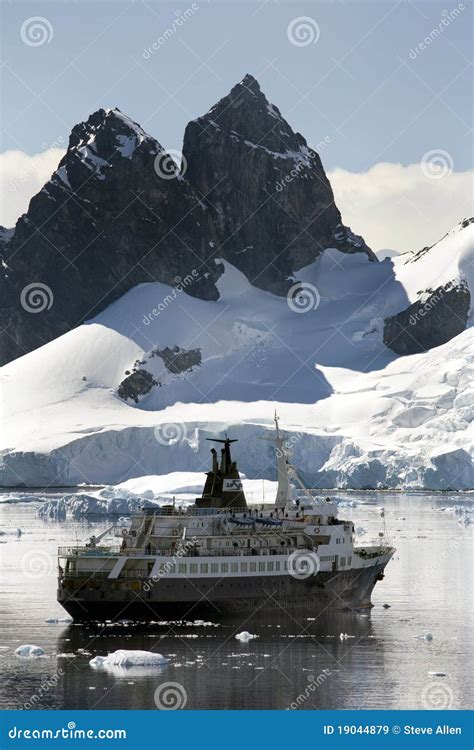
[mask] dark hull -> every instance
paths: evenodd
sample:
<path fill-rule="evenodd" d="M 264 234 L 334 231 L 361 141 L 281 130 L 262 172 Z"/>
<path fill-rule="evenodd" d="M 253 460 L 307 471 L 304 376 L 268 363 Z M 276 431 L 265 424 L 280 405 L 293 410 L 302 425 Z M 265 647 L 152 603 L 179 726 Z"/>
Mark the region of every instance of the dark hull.
<path fill-rule="evenodd" d="M 318 614 L 327 610 L 344 611 L 371 607 L 371 595 L 376 582 L 382 577 L 386 561 L 367 568 L 336 573 L 320 573 L 307 579 L 299 580 L 287 575 L 282 576 L 212 579 L 165 579 L 157 581 L 149 587 L 146 582 L 123 580 L 112 581 L 106 580 L 81 583 L 76 579 L 62 580 L 58 592 L 58 601 L 77 622 L 116 620 L 126 619 L 140 621 L 211 619 L 217 621 L 241 614 L 274 613 L 277 618 L 286 611 L 296 614 L 300 612 Z"/>

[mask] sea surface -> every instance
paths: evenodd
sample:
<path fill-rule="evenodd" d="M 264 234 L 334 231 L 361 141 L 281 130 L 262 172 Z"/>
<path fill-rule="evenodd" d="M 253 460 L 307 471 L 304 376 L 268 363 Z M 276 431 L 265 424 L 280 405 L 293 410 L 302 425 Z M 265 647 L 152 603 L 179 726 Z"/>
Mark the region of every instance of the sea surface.
<path fill-rule="evenodd" d="M 154 624 L 146 628 L 127 623 L 116 626 L 87 626 L 45 621 L 68 617 L 56 601 L 56 547 L 81 542 L 111 525 L 109 518 L 93 522 L 46 522 L 35 517 L 38 505 L 47 497 L 61 493 L 30 492 L 0 494 L 0 708 L 101 709 L 151 709 L 175 707 L 190 709 L 402 709 L 443 708 L 464 709 L 472 707 L 473 593 L 472 526 L 466 522 L 473 498 L 469 493 L 446 494 L 369 492 L 333 493 L 341 501 L 339 517 L 351 519 L 361 528 L 358 544 L 374 542 L 383 528 L 379 510 L 384 507 L 388 538 L 397 550 L 383 580 L 376 585 L 371 614 L 353 612 L 298 616 L 278 608 L 267 621 L 253 617 L 231 624 L 195 622 Z M 170 659 L 159 668 L 95 669 L 88 662 L 118 649 L 154 651 Z M 22 658 L 14 655 L 15 648 L 28 643 L 44 649 L 42 658 Z M 237 641 L 234 634 L 244 630 L 256 636 L 247 643 Z"/>

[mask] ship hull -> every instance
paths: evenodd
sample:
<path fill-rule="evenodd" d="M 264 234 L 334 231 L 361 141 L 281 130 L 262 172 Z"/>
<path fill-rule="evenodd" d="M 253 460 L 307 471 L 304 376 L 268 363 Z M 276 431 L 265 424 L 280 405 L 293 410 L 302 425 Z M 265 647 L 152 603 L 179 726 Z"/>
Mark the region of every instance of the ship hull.
<path fill-rule="evenodd" d="M 388 559 L 384 559 L 368 567 L 332 573 L 321 572 L 306 579 L 297 579 L 290 576 L 271 576 L 212 579 L 208 578 L 180 579 L 151 581 L 105 580 L 81 583 L 76 579 L 60 579 L 58 592 L 58 601 L 77 622 L 116 620 L 152 621 L 206 618 L 215 621 L 240 614 L 298 612 L 317 614 L 326 610 L 342 611 L 371 608 L 371 595 L 376 582 L 381 579 Z"/>

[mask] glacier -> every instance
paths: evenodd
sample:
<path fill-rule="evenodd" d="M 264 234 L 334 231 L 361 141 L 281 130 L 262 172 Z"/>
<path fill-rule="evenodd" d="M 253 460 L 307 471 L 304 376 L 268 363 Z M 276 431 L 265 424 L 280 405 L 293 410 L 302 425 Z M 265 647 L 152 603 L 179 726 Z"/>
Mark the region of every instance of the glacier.
<path fill-rule="evenodd" d="M 292 300 L 253 287 L 244 275 L 228 262 L 218 282 L 219 300 L 205 301 L 178 291 L 167 304 L 172 288 L 157 282 L 137 285 L 95 318 L 2 368 L 3 426 L 0 469 L 2 487 L 116 485 L 141 477 L 189 472 L 193 493 L 197 476 L 207 470 L 209 445 L 205 438 L 226 432 L 239 439 L 236 456 L 248 480 L 274 480 L 273 447 L 259 438 L 271 431 L 274 409 L 279 414 L 293 458 L 308 483 L 318 488 L 464 490 L 473 488 L 471 423 L 473 414 L 472 305 L 467 329 L 445 344 L 418 354 L 398 356 L 383 344 L 383 321 L 424 296 L 426 289 L 455 281 L 468 285 L 473 299 L 472 259 L 474 225 L 459 224 L 433 247 L 372 263 L 362 254 L 348 255 L 329 248 L 315 262 L 294 274 L 309 299 L 308 309 L 297 311 Z M 150 387 L 133 398 L 119 395 L 120 385 L 137 371 L 146 371 Z M 119 513 L 131 509 L 116 496 L 109 499 Z M 92 497 L 101 508 L 107 497 Z"/>

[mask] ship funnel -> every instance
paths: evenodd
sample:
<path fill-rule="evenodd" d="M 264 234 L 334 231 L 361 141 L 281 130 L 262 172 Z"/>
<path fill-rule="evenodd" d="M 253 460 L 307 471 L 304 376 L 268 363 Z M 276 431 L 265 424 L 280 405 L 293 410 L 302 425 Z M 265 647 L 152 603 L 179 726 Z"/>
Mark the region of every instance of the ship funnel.
<path fill-rule="evenodd" d="M 207 508 L 243 508 L 247 507 L 245 495 L 236 462 L 232 460 L 230 445 L 238 441 L 227 438 L 223 439 L 206 439 L 223 444 L 220 465 L 217 460 L 217 453 L 215 449 L 211 448 L 212 460 L 211 471 L 207 472 L 207 476 L 202 496 L 195 501 L 196 507 Z"/>

